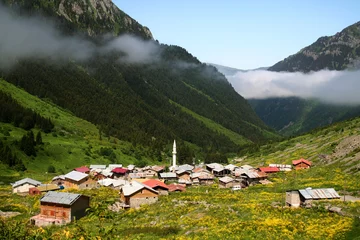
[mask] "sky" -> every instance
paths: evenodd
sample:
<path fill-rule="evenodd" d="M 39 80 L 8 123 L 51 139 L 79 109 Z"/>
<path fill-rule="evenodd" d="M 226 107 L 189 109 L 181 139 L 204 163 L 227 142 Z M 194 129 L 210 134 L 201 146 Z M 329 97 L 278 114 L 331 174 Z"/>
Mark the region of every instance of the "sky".
<path fill-rule="evenodd" d="M 130 0 L 126 1 L 120 0 L 112 0 L 119 8 L 143 25 L 149 27 L 155 39 L 162 43 L 176 45 L 183 47 L 203 62 L 214 63 L 240 69 L 251 69 L 270 66 L 316 41 L 319 37 L 333 35 L 348 26 L 360 20 L 358 12 L 360 8 L 360 1 L 356 0 L 300 0 L 291 1 L 279 0 L 222 0 L 181 0 L 177 1 L 167 0 Z"/>

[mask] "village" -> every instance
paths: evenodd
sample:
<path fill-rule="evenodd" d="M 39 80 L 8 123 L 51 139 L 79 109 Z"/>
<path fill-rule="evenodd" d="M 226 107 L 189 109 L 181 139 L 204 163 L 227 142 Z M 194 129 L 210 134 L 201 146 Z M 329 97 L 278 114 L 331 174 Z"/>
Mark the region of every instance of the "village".
<path fill-rule="evenodd" d="M 86 215 L 86 211 L 90 206 L 90 197 L 65 191 L 70 189 L 74 190 L 91 189 L 103 187 L 115 189 L 119 192 L 119 202 L 117 206 L 124 209 L 133 208 L 138 208 L 143 205 L 155 203 L 162 196 L 174 192 L 185 192 L 187 187 L 203 185 L 212 185 L 217 182 L 219 188 L 229 188 L 235 191 L 259 184 L 269 184 L 273 183 L 267 178 L 273 174 L 295 170 L 307 169 L 311 167 L 312 163 L 306 159 L 293 160 L 292 165 L 274 164 L 264 167 L 253 167 L 249 165 L 237 166 L 233 164 L 223 165 L 218 163 L 204 164 L 194 166 L 188 164 L 176 165 L 176 144 L 174 140 L 172 165 L 167 172 L 165 166 L 148 166 L 141 168 L 131 165 L 125 167 L 121 164 L 81 166 L 64 175 L 55 176 L 50 183 L 42 183 L 36 180 L 29 178 L 22 179 L 12 184 L 12 192 L 16 194 L 27 194 L 31 195 L 44 194 L 40 200 L 40 214 L 31 217 L 31 223 L 38 226 L 57 225 L 62 225 L 81 218 Z M 308 189 L 291 189 L 286 191 L 286 206 L 293 207 L 305 206 L 313 200 L 330 199 L 339 199 L 340 195 L 332 188 Z"/>

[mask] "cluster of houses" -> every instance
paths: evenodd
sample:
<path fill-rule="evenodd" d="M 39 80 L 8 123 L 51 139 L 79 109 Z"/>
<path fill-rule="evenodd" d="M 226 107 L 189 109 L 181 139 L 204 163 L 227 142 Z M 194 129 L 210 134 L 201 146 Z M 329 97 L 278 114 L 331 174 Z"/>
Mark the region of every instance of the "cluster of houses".
<path fill-rule="evenodd" d="M 120 164 L 82 166 L 74 169 L 70 172 L 64 175 L 60 175 L 53 178 L 51 184 L 42 184 L 41 182 L 28 178 L 23 179 L 12 184 L 13 189 L 13 193 L 45 194 L 40 200 L 40 214 L 31 218 L 32 223 L 40 226 L 52 224 L 64 224 L 76 219 L 80 218 L 85 215 L 85 209 L 89 207 L 89 197 L 78 194 L 55 191 L 68 188 L 77 189 L 89 189 L 96 188 L 101 186 L 113 188 L 119 190 L 119 197 L 123 208 L 137 208 L 144 204 L 150 204 L 156 202 L 161 195 L 166 195 L 170 192 L 185 191 L 186 186 L 197 185 L 212 185 L 217 178 L 220 188 L 229 188 L 233 187 L 244 188 L 256 184 L 267 184 L 271 182 L 267 180 L 269 174 L 275 173 L 281 171 L 291 171 L 293 166 L 296 169 L 309 168 L 312 163 L 304 159 L 294 160 L 292 165 L 272 164 L 267 167 L 255 168 L 249 165 L 237 166 L 230 164 L 225 166 L 218 163 L 214 163 L 197 166 L 193 166 L 188 164 L 177 166 L 173 166 L 171 172 L 166 170 L 165 166 L 148 166 L 141 169 L 131 164 L 125 168 Z"/>

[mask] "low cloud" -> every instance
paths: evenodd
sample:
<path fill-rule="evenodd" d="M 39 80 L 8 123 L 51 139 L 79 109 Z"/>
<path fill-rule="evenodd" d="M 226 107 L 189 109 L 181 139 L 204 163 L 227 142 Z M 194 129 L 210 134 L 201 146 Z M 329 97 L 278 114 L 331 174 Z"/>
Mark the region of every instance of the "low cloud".
<path fill-rule="evenodd" d="M 308 74 L 297 72 L 293 73 L 285 72 L 274 72 L 262 70 L 256 70 L 258 71 L 238 72 L 233 75 L 226 76 L 228 80 L 239 94 L 248 99 L 264 99 L 272 97 L 287 97 L 294 96 L 304 98 L 316 98 L 328 103 L 337 104 L 360 104 L 360 96 L 359 92 L 360 88 L 360 71 L 334 71 L 324 70 L 316 72 L 306 73 Z"/>
<path fill-rule="evenodd" d="M 12 67 L 19 60 L 29 58 L 43 58 L 55 60 L 70 60 L 82 61 L 87 60 L 92 57 L 95 53 L 105 54 L 115 51 L 120 51 L 125 54 L 119 60 L 123 62 L 136 63 L 148 63 L 155 60 L 158 55 L 159 47 L 154 41 L 146 41 L 129 35 L 125 35 L 115 38 L 109 38 L 109 36 L 104 36 L 107 40 L 105 45 L 97 46 L 90 41 L 74 36 L 65 36 L 50 22 L 46 19 L 39 17 L 23 17 L 15 14 L 7 8 L 0 4 L 0 69 L 6 69 Z"/>

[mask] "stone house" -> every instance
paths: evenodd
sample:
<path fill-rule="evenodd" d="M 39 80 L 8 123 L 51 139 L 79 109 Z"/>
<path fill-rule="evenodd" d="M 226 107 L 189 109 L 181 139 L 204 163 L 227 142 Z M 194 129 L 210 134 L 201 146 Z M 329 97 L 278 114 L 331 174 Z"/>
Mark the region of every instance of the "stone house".
<path fill-rule="evenodd" d="M 120 200 L 124 203 L 124 207 L 137 208 L 144 204 L 150 204 L 155 203 L 158 199 L 159 193 L 155 190 L 148 186 L 138 182 L 134 181 L 132 181 L 132 182 L 123 186 L 120 191 Z"/>
<path fill-rule="evenodd" d="M 234 186 L 235 185 L 239 185 L 239 183 L 237 183 L 235 179 L 231 178 L 232 177 L 224 176 L 226 177 L 219 178 L 219 188 L 230 188 Z"/>

